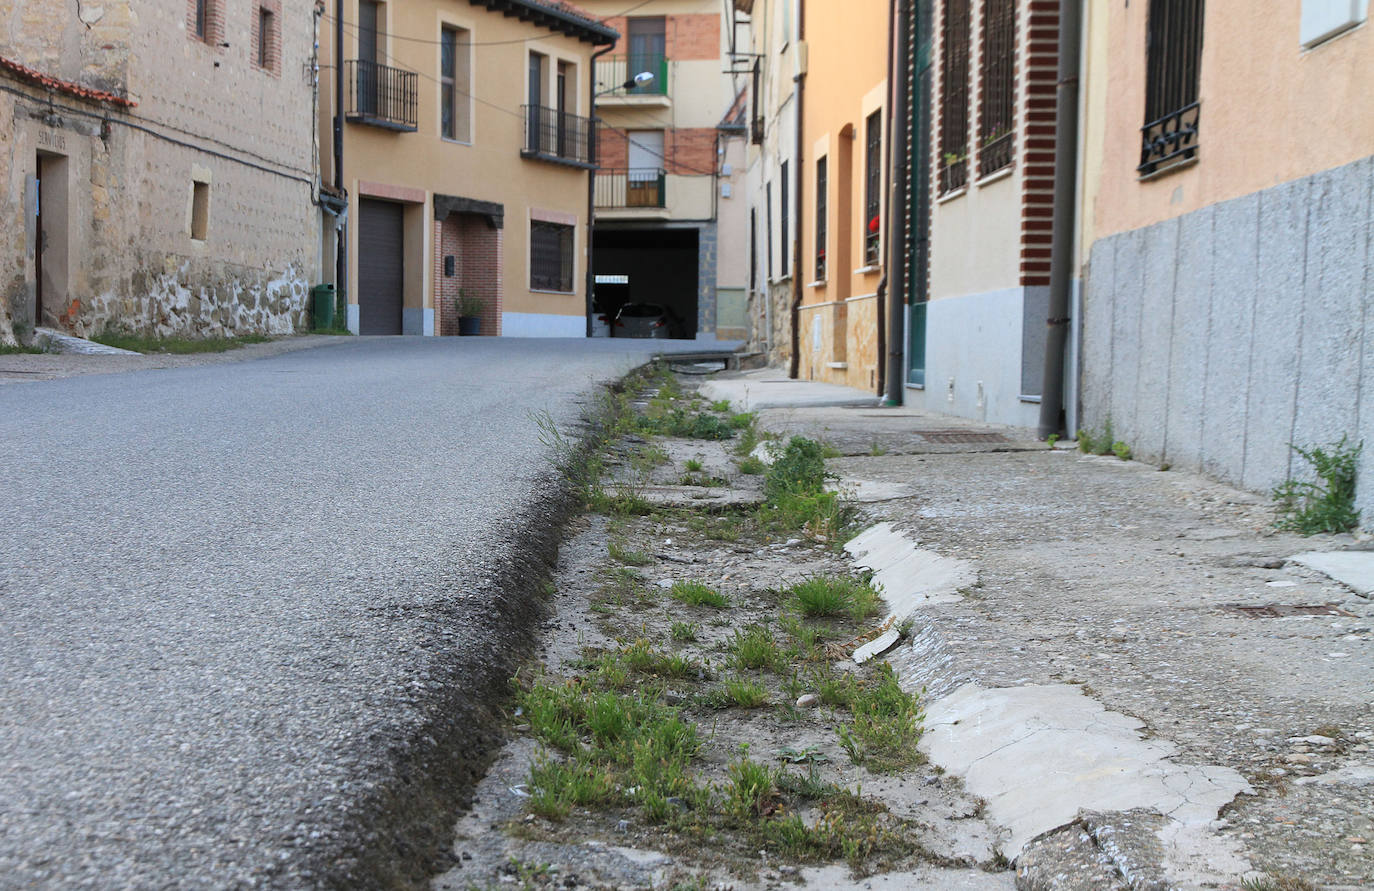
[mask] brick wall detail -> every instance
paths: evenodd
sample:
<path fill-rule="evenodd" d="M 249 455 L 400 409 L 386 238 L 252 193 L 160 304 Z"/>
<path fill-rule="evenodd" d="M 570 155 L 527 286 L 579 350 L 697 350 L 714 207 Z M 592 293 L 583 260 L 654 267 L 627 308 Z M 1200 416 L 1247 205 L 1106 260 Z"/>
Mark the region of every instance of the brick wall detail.
<path fill-rule="evenodd" d="M 717 130 L 711 128 L 678 128 L 666 130 L 664 136 L 664 160 L 661 165 L 670 175 L 711 175 L 715 170 L 717 156 L 716 149 Z M 600 167 L 611 169 L 625 168 L 628 164 L 628 144 L 626 132 L 615 128 L 603 126 L 598 131 L 597 157 Z"/>
<path fill-rule="evenodd" d="M 665 15 L 665 55 L 670 62 L 720 59 L 721 40 L 720 16 L 715 13 Z M 604 20 L 606 25 L 614 29 L 622 35 L 612 52 L 614 54 L 624 54 L 628 52 L 628 18 L 624 16 L 613 16 Z"/>
<path fill-rule="evenodd" d="M 1020 281 L 1022 286 L 1049 285 L 1054 180 L 1055 118 L 1059 16 L 1057 0 L 1028 0 L 1020 20 L 1027 25 L 1018 36 L 1018 119 L 1023 170 L 1021 212 Z"/>
<path fill-rule="evenodd" d="M 281 14 L 281 0 L 258 0 L 254 7 L 251 19 L 251 29 L 249 49 L 251 64 L 256 68 L 280 76 L 281 72 L 281 36 L 280 32 Z M 268 38 L 266 64 L 259 66 L 257 62 L 260 33 L 260 9 L 271 14 L 271 28 Z"/>
<path fill-rule="evenodd" d="M 503 304 L 502 273 L 503 245 L 503 229 L 494 229 L 483 215 L 454 213 L 434 224 L 435 332 L 441 336 L 457 336 L 458 324 L 454 303 L 460 288 L 483 301 L 480 332 L 484 336 L 499 336 L 501 332 L 501 316 Z M 444 275 L 444 259 L 447 255 L 455 258 L 455 274 L 449 278 Z"/>

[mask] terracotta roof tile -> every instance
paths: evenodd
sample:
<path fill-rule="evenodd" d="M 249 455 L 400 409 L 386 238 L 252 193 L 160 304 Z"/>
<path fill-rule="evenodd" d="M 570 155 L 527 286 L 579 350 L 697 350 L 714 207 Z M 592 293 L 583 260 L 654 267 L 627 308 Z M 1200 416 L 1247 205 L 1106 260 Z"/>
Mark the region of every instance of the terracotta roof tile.
<path fill-rule="evenodd" d="M 6 71 L 20 79 L 30 82 L 54 91 L 96 102 L 101 102 L 126 107 L 133 107 L 138 103 L 111 92 L 90 88 L 77 83 L 48 76 L 39 71 L 4 57 L 0 57 L 0 71 Z"/>

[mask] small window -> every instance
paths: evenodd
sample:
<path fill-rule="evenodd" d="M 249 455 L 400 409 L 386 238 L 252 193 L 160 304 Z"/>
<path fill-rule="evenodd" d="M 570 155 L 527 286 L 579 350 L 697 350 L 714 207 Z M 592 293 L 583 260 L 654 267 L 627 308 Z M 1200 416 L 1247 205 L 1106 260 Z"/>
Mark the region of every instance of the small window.
<path fill-rule="evenodd" d="M 193 186 L 190 233 L 191 238 L 195 240 L 204 241 L 208 239 L 208 229 L 210 202 L 210 186 L 208 182 L 194 181 Z"/>
<path fill-rule="evenodd" d="M 1012 165 L 1014 99 L 1015 29 L 1015 0 L 983 0 L 978 169 L 980 178 Z"/>
<path fill-rule="evenodd" d="M 215 32 L 215 4 L 219 0 L 188 0 L 187 11 L 187 24 L 189 36 L 195 39 L 209 43 L 214 40 Z"/>
<path fill-rule="evenodd" d="M 943 194 L 966 186 L 968 174 L 969 106 L 970 0 L 949 0 L 944 4 L 941 31 L 942 48 L 941 54 L 939 191 Z"/>
<path fill-rule="evenodd" d="M 538 221 L 531 223 L 530 266 L 530 289 L 566 292 L 573 293 L 573 252 L 574 226 Z"/>
<path fill-rule="evenodd" d="M 880 255 L 880 244 L 882 184 L 882 160 L 881 153 L 883 121 L 881 111 L 876 111 L 868 116 L 866 123 L 865 215 L 864 220 L 864 259 L 866 265 L 877 265 Z"/>
<path fill-rule="evenodd" d="M 272 11 L 264 7 L 259 7 L 258 14 L 258 29 L 256 55 L 256 62 L 259 67 L 269 70 L 276 70 L 274 47 L 276 40 L 276 27 L 275 16 Z"/>
<path fill-rule="evenodd" d="M 1142 129 L 1142 150 L 1138 171 L 1143 177 L 1168 169 L 1196 157 L 1199 139 L 1200 107 L 1198 90 L 1203 28 L 1204 0 L 1150 0 L 1148 20 L 1145 123 Z"/>
<path fill-rule="evenodd" d="M 827 158 L 823 157 L 817 161 L 816 176 L 815 279 L 822 282 L 826 279 L 827 219 L 828 210 L 827 197 Z"/>
<path fill-rule="evenodd" d="M 1305 48 L 1310 48 L 1346 32 L 1364 21 L 1367 14 L 1367 3 L 1360 0 L 1302 0 L 1300 27 L 1300 43 Z"/>
<path fill-rule="evenodd" d="M 441 135 L 446 138 L 466 142 L 471 140 L 470 87 L 470 31 L 445 26 L 441 32 L 440 88 L 441 111 L 440 115 Z"/>

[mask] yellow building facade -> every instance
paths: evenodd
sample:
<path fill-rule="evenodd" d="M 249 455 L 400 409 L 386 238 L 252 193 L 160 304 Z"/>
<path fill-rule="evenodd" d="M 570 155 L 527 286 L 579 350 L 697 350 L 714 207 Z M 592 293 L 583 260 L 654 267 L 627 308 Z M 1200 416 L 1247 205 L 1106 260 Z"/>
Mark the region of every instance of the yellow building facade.
<path fill-rule="evenodd" d="M 337 96 L 334 76 L 322 76 L 319 128 L 324 183 L 337 183 L 347 195 L 344 291 L 347 295 L 347 325 L 356 333 L 438 335 L 458 333 L 460 315 L 481 318 L 481 334 L 581 337 L 586 333 L 590 154 L 591 56 L 616 40 L 616 31 L 564 3 L 511 0 L 499 2 L 334 0 L 328 5 L 321 49 L 322 70 L 334 74 L 337 19 L 342 14 L 343 91 Z M 332 148 L 335 112 L 342 112 L 342 164 L 337 176 Z"/>
<path fill-rule="evenodd" d="M 801 57 L 804 72 L 801 133 L 795 159 L 802 201 L 794 239 L 783 226 L 779 262 L 801 281 L 796 360 L 799 377 L 875 390 L 879 376 L 879 289 L 885 257 L 882 216 L 887 188 L 886 137 L 888 95 L 887 66 L 888 5 L 884 3 L 839 4 L 813 3 L 805 5 Z M 781 170 L 775 211 L 785 221 L 794 211 L 787 187 L 789 172 Z"/>

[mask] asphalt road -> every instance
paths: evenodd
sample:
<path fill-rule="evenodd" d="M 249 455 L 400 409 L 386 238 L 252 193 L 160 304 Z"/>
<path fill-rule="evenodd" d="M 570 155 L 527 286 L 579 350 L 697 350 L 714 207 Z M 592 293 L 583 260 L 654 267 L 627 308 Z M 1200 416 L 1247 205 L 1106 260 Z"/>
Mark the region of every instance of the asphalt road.
<path fill-rule="evenodd" d="M 528 614 L 513 586 L 530 567 L 529 542 L 549 535 L 551 488 L 546 459 L 529 412 L 547 410 L 566 426 L 598 383 L 622 373 L 649 355 L 645 342 L 381 338 L 354 340 L 260 360 L 0 385 L 0 887 L 214 887 L 346 885 L 380 882 L 375 862 L 420 855 L 423 843 L 388 836 L 445 804 L 418 772 L 438 759 L 460 775 L 467 731 L 476 751 L 483 684 L 469 675 L 496 672 L 506 625 Z"/>

